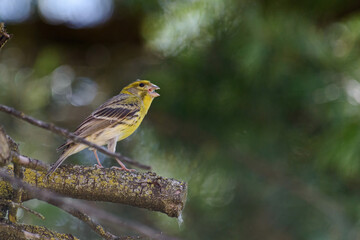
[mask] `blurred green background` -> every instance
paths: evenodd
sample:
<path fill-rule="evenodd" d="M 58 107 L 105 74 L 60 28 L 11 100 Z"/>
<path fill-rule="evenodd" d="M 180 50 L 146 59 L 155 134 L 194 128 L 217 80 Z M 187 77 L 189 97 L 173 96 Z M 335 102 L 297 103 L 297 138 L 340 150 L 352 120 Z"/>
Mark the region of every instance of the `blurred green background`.
<path fill-rule="evenodd" d="M 93 110 L 107 99 L 116 94 L 127 84 L 137 79 L 148 79 L 161 87 L 161 97 L 155 99 L 144 122 L 135 134 L 118 144 L 118 151 L 153 167 L 153 171 L 163 176 L 184 180 L 189 184 L 188 200 L 183 215 L 184 222 L 179 226 L 177 221 L 162 214 L 117 204 L 99 203 L 93 206 L 101 207 L 126 219 L 134 220 L 158 229 L 169 235 L 187 239 L 266 239 L 287 240 L 360 239 L 360 57 L 360 4 L 356 1 L 306 1 L 187 0 L 159 1 L 68 0 L 0 0 L 0 20 L 7 23 L 7 31 L 15 35 L 0 52 L 0 103 L 14 107 L 37 118 L 73 130 Z M 0 113 L 0 123 L 19 144 L 23 154 L 51 163 L 59 156 L 55 150 L 64 140 L 50 133 Z M 47 220 L 39 220 L 24 212 L 21 216 L 22 222 L 47 226 L 60 232 L 69 232 L 83 239 L 99 239 L 87 226 L 58 209 L 33 199 L 26 204 L 44 214 Z M 65 163 L 91 165 L 96 163 L 91 151 L 86 150 L 69 158 Z M 117 165 L 114 161 L 100 155 L 106 166 Z M 118 227 L 107 224 L 107 229 L 119 235 Z"/>

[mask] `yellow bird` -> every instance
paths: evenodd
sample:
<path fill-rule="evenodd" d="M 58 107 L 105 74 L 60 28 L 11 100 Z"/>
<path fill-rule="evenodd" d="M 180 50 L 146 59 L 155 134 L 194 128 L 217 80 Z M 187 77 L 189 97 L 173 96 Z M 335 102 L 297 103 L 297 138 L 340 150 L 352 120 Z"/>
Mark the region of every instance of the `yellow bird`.
<path fill-rule="evenodd" d="M 100 146 L 107 144 L 108 149 L 113 152 L 115 152 L 117 142 L 126 138 L 132 134 L 139 126 L 147 113 L 150 106 L 154 98 L 160 96 L 155 90 L 161 89 L 159 87 L 146 80 L 138 80 L 123 88 L 119 95 L 115 96 L 107 101 L 99 107 L 79 125 L 74 134 Z M 62 153 L 58 160 L 54 163 L 48 171 L 47 176 L 51 175 L 63 162 L 68 157 L 88 147 L 87 145 L 76 143 L 71 140 L 66 140 L 68 141 L 57 149 L 62 151 Z M 129 171 L 119 159 L 116 159 L 123 170 Z M 94 154 L 100 167 L 102 166 L 97 155 L 97 151 L 93 149 Z"/>

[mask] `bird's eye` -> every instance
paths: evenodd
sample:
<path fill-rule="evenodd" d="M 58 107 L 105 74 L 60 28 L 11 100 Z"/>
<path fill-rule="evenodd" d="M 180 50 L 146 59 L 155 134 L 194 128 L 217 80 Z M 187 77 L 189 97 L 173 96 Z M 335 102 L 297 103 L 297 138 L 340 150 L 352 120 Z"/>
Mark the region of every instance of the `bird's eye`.
<path fill-rule="evenodd" d="M 139 85 L 140 87 L 144 87 L 144 83 L 140 83 Z"/>

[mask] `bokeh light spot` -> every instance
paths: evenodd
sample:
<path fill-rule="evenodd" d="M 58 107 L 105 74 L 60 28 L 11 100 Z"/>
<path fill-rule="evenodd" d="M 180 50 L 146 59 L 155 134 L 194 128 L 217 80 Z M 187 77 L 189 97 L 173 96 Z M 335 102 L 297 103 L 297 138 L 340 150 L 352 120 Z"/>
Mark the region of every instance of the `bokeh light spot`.
<path fill-rule="evenodd" d="M 69 66 L 64 65 L 55 69 L 52 74 L 52 85 L 51 87 L 52 91 L 52 95 L 54 99 L 56 102 L 65 104 L 67 101 L 66 96 L 71 93 L 71 84 L 75 76 L 74 70 Z"/>
<path fill-rule="evenodd" d="M 72 89 L 71 93 L 68 94 L 67 97 L 71 104 L 75 106 L 82 106 L 87 105 L 91 103 L 95 97 L 97 92 L 97 84 L 89 78 L 83 77 L 79 77 L 74 80 L 72 84 Z"/>
<path fill-rule="evenodd" d="M 8 23 L 19 23 L 24 21 L 28 19 L 30 16 L 32 12 L 32 1 L 30 0 L 0 0 L 0 21 Z"/>
<path fill-rule="evenodd" d="M 113 11 L 114 5 L 112 0 L 54 0 L 50 1 L 44 0 L 39 0 L 38 4 L 41 15 L 50 23 L 55 24 L 65 24 L 70 27 L 75 28 L 81 28 L 92 27 L 103 23 L 107 21 L 111 16 Z"/>

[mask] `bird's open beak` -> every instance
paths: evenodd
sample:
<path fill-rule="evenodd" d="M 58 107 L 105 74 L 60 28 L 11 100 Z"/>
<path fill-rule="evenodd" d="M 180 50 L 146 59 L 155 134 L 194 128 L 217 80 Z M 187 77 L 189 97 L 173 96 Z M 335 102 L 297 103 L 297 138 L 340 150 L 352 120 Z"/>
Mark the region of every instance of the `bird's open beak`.
<path fill-rule="evenodd" d="M 153 84 L 151 84 L 148 90 L 150 96 L 154 98 L 160 96 L 160 94 L 154 91 L 160 89 L 157 85 Z"/>

